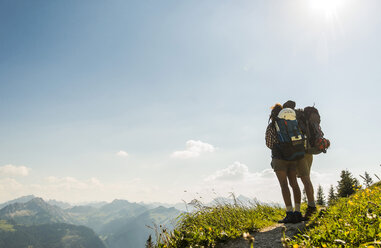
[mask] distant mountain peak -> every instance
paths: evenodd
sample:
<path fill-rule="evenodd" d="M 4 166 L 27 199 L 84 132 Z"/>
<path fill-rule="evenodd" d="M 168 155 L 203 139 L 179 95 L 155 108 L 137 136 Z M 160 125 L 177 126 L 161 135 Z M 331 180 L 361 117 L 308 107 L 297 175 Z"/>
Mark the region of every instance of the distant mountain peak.
<path fill-rule="evenodd" d="M 23 199 L 23 198 L 27 199 L 31 199 L 36 198 L 36 196 L 32 194 L 30 195 L 23 196 L 17 199 Z"/>
<path fill-rule="evenodd" d="M 24 196 L 14 199 L 10 201 L 5 202 L 1 204 L 0 205 L 0 209 L 1 209 L 9 205 L 16 203 L 25 203 L 37 197 L 33 195 L 27 195 L 25 196 Z"/>
<path fill-rule="evenodd" d="M 114 199 L 111 203 L 111 204 L 124 203 L 129 203 L 129 201 L 121 199 Z"/>
<path fill-rule="evenodd" d="M 44 199 L 40 197 L 36 197 L 27 202 L 32 202 L 43 203 L 47 203 L 43 200 Z"/>
<path fill-rule="evenodd" d="M 62 222 L 67 223 L 73 223 L 71 217 L 67 214 L 60 208 L 56 206 L 52 206 L 39 197 L 35 197 L 27 202 L 23 203 L 18 202 L 8 205 L 0 210 L 0 219 L 12 220 L 19 224 L 31 225 Z M 25 218 L 26 215 L 29 218 Z"/>

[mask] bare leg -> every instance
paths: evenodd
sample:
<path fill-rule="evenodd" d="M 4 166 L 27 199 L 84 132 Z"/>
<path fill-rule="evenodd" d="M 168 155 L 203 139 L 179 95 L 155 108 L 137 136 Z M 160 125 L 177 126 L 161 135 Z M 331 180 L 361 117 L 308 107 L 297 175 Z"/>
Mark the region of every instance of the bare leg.
<path fill-rule="evenodd" d="M 302 176 L 301 179 L 304 185 L 305 190 L 308 202 L 310 203 L 315 202 L 314 195 L 314 189 L 311 181 L 309 176 Z"/>
<path fill-rule="evenodd" d="M 287 174 L 287 178 L 288 176 L 289 183 L 292 188 L 293 192 L 295 207 L 297 203 L 300 207 L 301 199 L 301 193 L 297 180 L 296 174 L 296 170 L 292 171 L 289 171 Z"/>
<path fill-rule="evenodd" d="M 284 171 L 278 171 L 274 172 L 276 173 L 278 180 L 280 184 L 282 194 L 284 202 L 286 206 L 287 207 L 292 206 L 290 190 L 289 190 L 287 178 L 287 173 Z"/>

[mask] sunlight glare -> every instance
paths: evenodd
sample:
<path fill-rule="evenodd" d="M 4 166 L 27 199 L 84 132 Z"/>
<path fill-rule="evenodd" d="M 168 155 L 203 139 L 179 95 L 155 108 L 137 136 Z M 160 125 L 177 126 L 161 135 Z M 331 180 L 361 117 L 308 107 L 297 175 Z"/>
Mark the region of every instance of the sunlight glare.
<path fill-rule="evenodd" d="M 337 8 L 341 6 L 345 0 L 309 0 L 311 8 L 317 11 L 322 11 L 326 13 L 327 14 L 331 14 L 337 11 Z"/>

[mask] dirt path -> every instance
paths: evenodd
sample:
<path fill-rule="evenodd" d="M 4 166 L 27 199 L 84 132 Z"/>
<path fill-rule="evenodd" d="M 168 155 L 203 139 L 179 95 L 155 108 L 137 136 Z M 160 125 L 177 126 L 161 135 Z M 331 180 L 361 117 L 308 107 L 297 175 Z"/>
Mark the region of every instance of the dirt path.
<path fill-rule="evenodd" d="M 305 228 L 305 224 L 303 221 L 302 223 L 292 224 L 276 224 L 272 226 L 263 229 L 255 233 L 251 233 L 255 239 L 254 244 L 254 248 L 282 248 L 281 239 L 283 235 L 283 230 L 282 232 L 283 227 L 286 227 L 286 236 L 291 237 L 297 234 L 301 230 Z M 217 245 L 216 248 L 249 248 L 250 246 L 249 242 L 243 238 L 237 238 L 239 239 L 232 240 L 226 243 Z"/>

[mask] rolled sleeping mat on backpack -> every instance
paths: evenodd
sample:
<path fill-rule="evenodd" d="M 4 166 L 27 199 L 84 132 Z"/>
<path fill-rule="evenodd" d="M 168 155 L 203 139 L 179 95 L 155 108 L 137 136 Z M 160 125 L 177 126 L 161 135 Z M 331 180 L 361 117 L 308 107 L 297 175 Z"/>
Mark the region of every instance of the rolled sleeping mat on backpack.
<path fill-rule="evenodd" d="M 330 141 L 328 139 L 324 138 L 319 138 L 316 142 L 315 148 L 316 147 L 321 151 L 324 153 L 326 153 L 327 150 L 330 146 Z"/>

